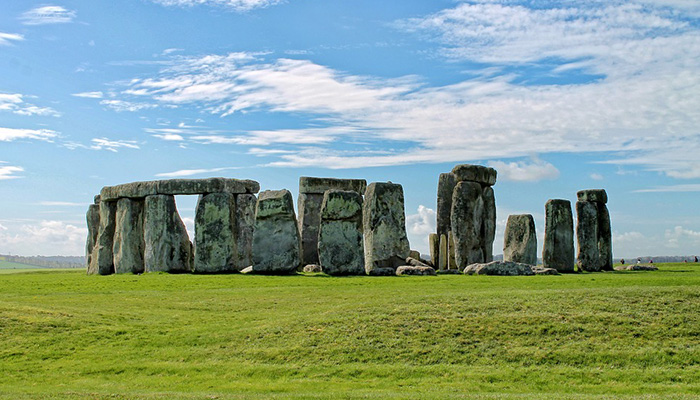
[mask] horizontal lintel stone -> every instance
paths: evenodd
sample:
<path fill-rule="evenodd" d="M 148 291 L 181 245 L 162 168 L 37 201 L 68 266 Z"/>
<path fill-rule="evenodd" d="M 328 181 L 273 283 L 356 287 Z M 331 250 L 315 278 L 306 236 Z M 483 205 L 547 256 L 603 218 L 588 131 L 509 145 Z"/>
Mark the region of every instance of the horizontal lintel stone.
<path fill-rule="evenodd" d="M 102 201 L 112 201 L 121 198 L 142 198 L 151 195 L 189 195 L 215 193 L 229 193 L 236 194 L 251 193 L 253 194 L 258 192 L 260 187 L 258 182 L 250 180 L 242 180 L 226 178 L 209 178 L 205 179 L 179 179 L 152 181 L 136 182 L 113 186 L 107 186 L 103 188 L 100 194 Z"/>
<path fill-rule="evenodd" d="M 582 190 L 577 192 L 577 197 L 578 201 L 586 202 L 590 202 L 607 203 L 608 199 L 607 192 L 603 189 L 590 189 L 588 190 Z"/>
<path fill-rule="evenodd" d="M 300 193 L 312 194 L 310 193 L 322 194 L 327 190 L 341 190 L 354 191 L 363 195 L 367 186 L 366 180 L 362 179 L 345 179 L 329 178 L 307 177 L 300 177 L 299 182 L 299 189 Z"/>
<path fill-rule="evenodd" d="M 478 165 L 464 164 L 455 166 L 451 172 L 456 178 L 456 182 L 471 181 L 490 186 L 495 184 L 497 177 L 497 172 L 495 169 Z"/>

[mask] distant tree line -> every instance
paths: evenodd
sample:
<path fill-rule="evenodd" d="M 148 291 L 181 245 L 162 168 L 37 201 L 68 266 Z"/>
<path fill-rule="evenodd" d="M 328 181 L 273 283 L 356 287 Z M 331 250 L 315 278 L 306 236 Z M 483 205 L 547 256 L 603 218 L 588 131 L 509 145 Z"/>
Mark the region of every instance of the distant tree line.
<path fill-rule="evenodd" d="M 48 268 L 81 268 L 85 267 L 85 258 L 81 256 L 33 256 L 29 257 L 10 255 L 0 255 L 0 260 L 33 266 Z"/>

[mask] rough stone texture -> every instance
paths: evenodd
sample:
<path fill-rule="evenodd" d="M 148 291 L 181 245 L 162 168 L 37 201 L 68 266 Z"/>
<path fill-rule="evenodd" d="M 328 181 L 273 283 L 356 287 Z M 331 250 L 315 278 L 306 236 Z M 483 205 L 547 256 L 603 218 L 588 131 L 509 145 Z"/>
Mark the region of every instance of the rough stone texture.
<path fill-rule="evenodd" d="M 446 269 L 445 270 L 441 270 L 435 271 L 438 273 L 436 274 L 455 275 L 460 274 L 463 272 L 458 269 Z"/>
<path fill-rule="evenodd" d="M 258 197 L 255 215 L 255 228 L 253 236 L 253 269 L 254 273 L 273 274 L 286 274 L 295 272 L 301 263 L 301 242 L 297 225 L 291 193 L 287 189 L 277 191 L 263 191 Z"/>
<path fill-rule="evenodd" d="M 209 178 L 207 179 L 178 179 L 155 181 L 136 182 L 113 186 L 107 186 L 102 189 L 100 196 L 103 201 L 109 201 L 124 197 L 133 198 L 142 198 L 147 196 L 159 194 L 166 195 L 183 195 L 217 193 L 222 192 L 238 194 L 239 193 L 257 193 L 259 190 L 259 183 L 251 180 L 242 180 L 223 178 Z"/>
<path fill-rule="evenodd" d="M 504 250 L 503 248 L 504 261 L 509 261 L 533 265 L 537 265 L 537 242 L 535 224 L 533 216 L 529 214 L 523 214 L 519 215 L 509 215 L 507 222 L 504 237 Z"/>
<path fill-rule="evenodd" d="M 362 195 L 354 191 L 327 190 L 324 195 L 321 211 L 321 221 L 318 242 L 318 258 L 324 272 L 330 275 L 359 275 L 365 273 L 362 231 Z"/>
<path fill-rule="evenodd" d="M 571 209 L 571 203 L 567 200 L 553 199 L 548 201 L 545 206 L 545 234 L 543 250 L 543 264 L 545 268 L 553 268 L 560 272 L 574 272 L 573 219 Z"/>
<path fill-rule="evenodd" d="M 245 268 L 240 271 L 241 274 L 251 274 L 255 271 L 253 271 L 253 267 L 252 265 L 250 266 Z"/>
<path fill-rule="evenodd" d="M 146 197 L 144 209 L 144 238 L 145 242 L 144 261 L 146 272 L 154 272 L 161 271 L 174 273 L 192 272 L 192 245 L 188 237 L 185 226 L 177 211 L 174 196 L 170 195 L 153 195 Z"/>
<path fill-rule="evenodd" d="M 612 239 L 612 235 L 610 217 L 607 207 L 602 203 L 598 203 L 598 247 L 601 266 L 601 270 L 608 271 L 613 271 Z"/>
<path fill-rule="evenodd" d="M 113 259 L 116 273 L 131 273 L 138 274 L 145 272 L 144 259 L 144 244 L 143 216 L 144 200 L 140 199 L 121 198 L 117 202 L 115 231 L 113 249 Z"/>
<path fill-rule="evenodd" d="M 440 244 L 439 235 L 434 233 L 430 233 L 429 236 L 429 246 L 430 256 L 431 260 L 430 261 L 431 265 L 435 268 L 439 268 L 440 248 Z"/>
<path fill-rule="evenodd" d="M 113 250 L 113 242 L 116 223 L 116 202 L 110 201 L 101 201 L 99 206 L 100 224 L 91 262 L 94 264 L 89 268 L 89 272 L 96 273 L 102 275 L 108 275 L 114 273 Z"/>
<path fill-rule="evenodd" d="M 308 273 L 319 273 L 323 272 L 323 270 L 321 266 L 317 264 L 309 264 L 305 266 L 304 265 L 303 272 Z"/>
<path fill-rule="evenodd" d="M 101 200 L 101 196 L 99 194 L 94 196 L 94 203 L 95 205 L 99 205 L 99 204 Z"/>
<path fill-rule="evenodd" d="M 88 274 L 96 274 L 97 272 L 96 268 L 92 270 L 91 266 L 96 267 L 96 264 L 92 264 L 92 257 L 94 248 L 96 243 L 99 230 L 100 219 L 99 210 L 99 203 L 89 205 L 86 215 L 88 234 L 86 242 L 86 265 Z"/>
<path fill-rule="evenodd" d="M 420 252 L 416 250 L 411 250 L 413 249 L 409 250 L 409 257 L 419 260 L 423 259 L 421 257 L 421 256 Z"/>
<path fill-rule="evenodd" d="M 212 193 L 199 196 L 195 217 L 195 232 L 193 273 L 230 273 L 239 271 L 236 266 L 237 250 L 237 239 L 235 235 L 236 227 L 236 207 L 234 194 L 226 193 Z"/>
<path fill-rule="evenodd" d="M 495 169 L 478 165 L 463 164 L 455 166 L 451 172 L 455 177 L 458 182 L 467 181 L 476 182 L 485 185 L 491 186 L 495 184 L 497 177 L 497 172 Z"/>
<path fill-rule="evenodd" d="M 367 185 L 366 180 L 362 179 L 345 179 L 329 178 L 307 177 L 300 177 L 299 182 L 299 192 L 308 194 L 311 193 L 323 195 L 326 190 L 334 190 L 353 191 L 362 194 L 365 192 Z"/>
<path fill-rule="evenodd" d="M 484 255 L 484 262 L 489 262 L 493 261 L 493 244 L 495 236 L 496 226 L 496 207 L 494 191 L 492 187 L 488 186 L 483 188 L 482 196 L 484 207 L 483 223 L 481 235 L 482 243 L 482 247 Z"/>
<path fill-rule="evenodd" d="M 255 221 L 255 208 L 257 201 L 257 197 L 253 194 L 240 194 L 235 197 L 236 209 L 236 230 L 235 235 L 237 243 L 237 257 L 235 263 L 236 268 L 240 271 L 242 269 L 252 265 L 252 246 Z"/>
<path fill-rule="evenodd" d="M 365 253 L 365 270 L 370 275 L 375 268 L 390 268 L 394 269 L 402 265 L 409 254 L 410 248 L 406 233 L 403 189 L 400 184 L 374 182 L 367 187 L 363 209 L 363 218 Z"/>
<path fill-rule="evenodd" d="M 601 267 L 601 262 L 598 249 L 598 213 L 596 203 L 577 201 L 576 205 L 577 221 L 576 232 L 578 247 L 577 263 L 580 269 L 585 271 L 594 272 L 600 271 Z"/>
<path fill-rule="evenodd" d="M 533 266 L 533 272 L 537 275 L 557 275 L 559 274 L 557 270 L 552 268 L 548 268 L 538 267 Z"/>
<path fill-rule="evenodd" d="M 443 235 L 447 235 L 451 228 L 451 222 L 452 198 L 454 189 L 457 183 L 456 178 L 452 173 L 443 173 L 439 176 L 437 196 L 437 209 L 436 213 L 437 223 L 437 228 L 436 228 L 438 236 Z"/>
<path fill-rule="evenodd" d="M 379 268 L 374 268 L 370 271 L 367 273 L 371 276 L 395 276 L 396 274 L 396 268 L 388 267 L 377 267 Z"/>
<path fill-rule="evenodd" d="M 448 256 L 447 269 L 459 269 L 457 266 L 455 244 L 453 232 L 449 231 L 447 236 Z"/>
<path fill-rule="evenodd" d="M 608 200 L 607 194 L 604 189 L 590 189 L 586 190 L 582 190 L 577 192 L 577 200 L 584 202 L 596 202 L 605 204 Z"/>
<path fill-rule="evenodd" d="M 320 226 L 320 212 L 323 199 L 323 194 L 317 194 L 313 193 L 309 194 L 304 193 L 300 193 L 297 202 L 299 209 L 299 230 L 301 235 L 302 261 L 303 264 L 311 264 L 318 263 L 318 237 Z"/>
<path fill-rule="evenodd" d="M 448 269 L 448 262 L 449 258 L 448 247 L 448 239 L 447 235 L 443 234 L 440 237 L 440 242 L 439 257 L 438 259 L 439 263 L 438 267 L 440 270 L 444 270 Z"/>
<path fill-rule="evenodd" d="M 527 264 L 512 262 L 493 261 L 489 263 L 477 263 L 469 265 L 464 269 L 464 274 L 473 275 L 495 275 L 506 276 L 529 275 L 535 275 L 532 266 Z"/>
<path fill-rule="evenodd" d="M 466 181 L 458 183 L 454 190 L 452 203 L 451 222 L 457 269 L 463 270 L 468 265 L 476 263 L 483 263 L 485 259 L 485 255 L 483 250 L 482 233 L 482 229 L 484 214 L 484 203 L 482 197 L 482 188 L 479 183 Z"/>
<path fill-rule="evenodd" d="M 424 267 L 429 267 L 431 266 L 418 259 L 410 256 L 406 258 L 405 263 L 407 266 Z"/>
<path fill-rule="evenodd" d="M 634 265 L 623 266 L 619 266 L 614 268 L 615 271 L 655 271 L 659 269 L 655 266 L 651 265 L 636 265 L 632 264 Z"/>
<path fill-rule="evenodd" d="M 406 266 L 401 266 L 396 269 L 396 275 L 400 276 L 403 275 L 425 275 L 432 276 L 436 275 L 436 270 L 429 266 L 418 266 L 408 265 Z"/>

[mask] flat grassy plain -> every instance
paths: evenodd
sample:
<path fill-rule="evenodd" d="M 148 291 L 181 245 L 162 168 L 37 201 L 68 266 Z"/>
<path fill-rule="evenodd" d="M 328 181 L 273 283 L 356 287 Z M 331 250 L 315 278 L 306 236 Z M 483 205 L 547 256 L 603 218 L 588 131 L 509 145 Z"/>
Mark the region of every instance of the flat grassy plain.
<path fill-rule="evenodd" d="M 162 274 L 86 276 L 83 271 L 43 271 L 0 275 L 0 399 L 160 399 L 335 398 L 616 399 L 700 399 L 700 264 L 660 264 L 658 272 L 628 272 L 526 277 L 449 276 L 427 277 L 353 277 L 333 278 L 325 276 L 173 275 Z"/>

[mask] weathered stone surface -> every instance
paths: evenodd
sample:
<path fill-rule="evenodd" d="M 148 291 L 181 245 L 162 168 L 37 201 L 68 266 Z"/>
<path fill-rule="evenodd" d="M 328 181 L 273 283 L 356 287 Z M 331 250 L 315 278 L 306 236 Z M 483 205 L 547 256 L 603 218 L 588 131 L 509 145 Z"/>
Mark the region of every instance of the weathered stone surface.
<path fill-rule="evenodd" d="M 287 189 L 277 191 L 262 191 L 258 197 L 255 216 L 255 227 L 253 237 L 253 269 L 254 273 L 273 274 L 286 274 L 295 272 L 301 263 L 301 243 L 295 215 L 291 193 Z"/>
<path fill-rule="evenodd" d="M 300 177 L 299 182 L 299 192 L 308 194 L 311 193 L 319 194 L 323 195 L 326 190 L 332 190 L 353 191 L 362 194 L 365 192 L 367 185 L 366 180 L 362 179 L 344 179 L 330 178 L 308 177 Z"/>
<path fill-rule="evenodd" d="M 409 250 L 409 257 L 413 258 L 417 260 L 422 260 L 420 252 L 416 250 L 411 250 L 413 249 Z"/>
<path fill-rule="evenodd" d="M 431 267 L 426 265 L 420 266 L 407 265 L 405 266 L 401 266 L 396 269 L 396 275 L 400 276 L 403 275 L 411 275 L 432 276 L 436 275 L 436 271 Z"/>
<path fill-rule="evenodd" d="M 410 257 L 407 257 L 405 261 L 406 265 L 410 266 L 421 267 L 431 267 L 420 259 L 409 256 Z"/>
<path fill-rule="evenodd" d="M 457 275 L 462 273 L 463 272 L 458 269 L 447 269 L 443 270 L 436 270 L 437 274 L 453 275 Z"/>
<path fill-rule="evenodd" d="M 100 219 L 99 212 L 99 203 L 89 205 L 86 217 L 88 233 L 86 243 L 86 265 L 88 274 L 97 274 L 96 264 L 92 264 L 92 257 L 94 248 L 96 243 L 99 230 Z"/>
<path fill-rule="evenodd" d="M 484 262 L 489 262 L 493 261 L 493 244 L 495 236 L 496 226 L 496 207 L 494 191 L 492 187 L 488 186 L 483 189 L 482 196 L 484 207 L 483 223 L 482 228 L 482 233 L 481 237 L 482 241 L 482 246 L 484 257 Z"/>
<path fill-rule="evenodd" d="M 582 190 L 577 192 L 577 200 L 584 202 L 597 202 L 605 204 L 608 200 L 607 192 L 603 189 L 589 189 L 587 190 Z"/>
<path fill-rule="evenodd" d="M 378 268 L 374 268 L 368 272 L 368 275 L 373 276 L 395 276 L 396 274 L 396 269 L 391 267 L 376 267 Z"/>
<path fill-rule="evenodd" d="M 95 205 L 99 205 L 99 204 L 101 200 L 101 196 L 99 194 L 94 196 L 94 203 Z"/>
<path fill-rule="evenodd" d="M 482 189 L 481 185 L 475 182 L 465 181 L 457 184 L 453 194 L 451 218 L 453 238 L 457 268 L 462 270 L 468 265 L 476 263 L 483 263 L 485 259 L 483 248 L 482 233 L 482 229 L 484 213 L 484 203 L 482 197 Z"/>
<path fill-rule="evenodd" d="M 543 250 L 543 263 L 545 268 L 553 268 L 560 272 L 574 272 L 573 219 L 571 209 L 571 204 L 568 200 L 552 199 L 547 202 L 545 206 L 545 236 Z"/>
<path fill-rule="evenodd" d="M 122 198 L 117 201 L 115 231 L 113 249 L 113 260 L 116 273 L 131 273 L 138 274 L 145 272 L 144 259 L 144 244 L 143 216 L 144 200 L 140 199 Z"/>
<path fill-rule="evenodd" d="M 602 263 L 599 256 L 598 241 L 598 212 L 596 203 L 578 201 L 576 203 L 577 223 L 576 232 L 578 248 L 577 262 L 580 269 L 585 271 L 594 272 L 600 271 Z"/>
<path fill-rule="evenodd" d="M 434 233 L 430 233 L 429 236 L 429 246 L 430 256 L 431 260 L 430 261 L 431 265 L 435 268 L 439 268 L 440 246 L 439 235 Z"/>
<path fill-rule="evenodd" d="M 442 234 L 440 237 L 440 243 L 439 256 L 438 260 L 439 262 L 438 267 L 440 270 L 444 270 L 448 269 L 448 263 L 450 257 L 448 251 L 448 238 L 446 234 Z"/>
<path fill-rule="evenodd" d="M 557 275 L 559 274 L 557 270 L 552 268 L 546 268 L 533 266 L 532 269 L 536 276 L 537 275 Z"/>
<path fill-rule="evenodd" d="M 598 245 L 600 264 L 601 271 L 613 271 L 613 266 L 612 239 L 612 234 L 609 211 L 604 203 L 597 203 L 598 219 Z"/>
<path fill-rule="evenodd" d="M 447 236 L 448 256 L 447 269 L 459 269 L 457 265 L 456 258 L 456 254 L 454 236 L 452 231 L 449 231 Z"/>
<path fill-rule="evenodd" d="M 116 223 L 116 202 L 110 201 L 101 201 L 99 206 L 100 224 L 91 262 L 94 264 L 89 268 L 89 272 L 96 273 L 102 275 L 108 275 L 114 273 L 113 250 L 113 242 Z"/>
<path fill-rule="evenodd" d="M 473 275 L 495 275 L 506 276 L 529 275 L 535 275 L 532 266 L 527 264 L 512 262 L 493 261 L 489 263 L 477 263 L 469 265 L 464 269 L 464 274 Z"/>
<path fill-rule="evenodd" d="M 324 272 L 330 275 L 359 275 L 365 273 L 363 240 L 362 233 L 362 206 L 363 202 L 362 195 L 354 191 L 327 190 L 324 195 L 321 211 L 321 220 L 318 243 L 318 253 L 319 261 Z"/>
<path fill-rule="evenodd" d="M 507 222 L 504 237 L 504 247 L 503 251 L 504 257 L 504 261 L 509 261 L 533 265 L 537 265 L 537 242 L 535 224 L 533 216 L 529 214 L 522 214 L 520 215 L 509 215 Z"/>
<path fill-rule="evenodd" d="M 315 264 L 319 263 L 318 256 L 318 237 L 321 217 L 320 213 L 323 200 L 323 194 L 309 193 L 311 194 L 299 193 L 297 204 L 299 208 L 298 224 L 301 237 L 302 264 Z"/>
<path fill-rule="evenodd" d="M 316 264 L 309 264 L 305 266 L 304 265 L 303 272 L 308 273 L 322 273 L 323 271 L 322 267 L 320 265 Z"/>
<path fill-rule="evenodd" d="M 437 223 L 437 232 L 438 236 L 443 235 L 447 235 L 451 228 L 451 222 L 452 198 L 454 189 L 457 183 L 456 178 L 452 173 L 442 173 L 439 177 L 437 195 L 437 209 L 436 213 Z"/>
<path fill-rule="evenodd" d="M 100 196 L 103 201 L 110 201 L 125 197 L 132 198 L 142 198 L 147 196 L 159 194 L 166 195 L 183 195 L 217 193 L 222 192 L 238 194 L 239 193 L 257 193 L 259 190 L 259 184 L 251 180 L 242 180 L 223 178 L 208 178 L 206 179 L 178 179 L 155 181 L 136 182 L 113 186 L 107 186 L 102 189 Z"/>
<path fill-rule="evenodd" d="M 236 261 L 237 256 L 236 219 L 236 207 L 234 194 L 226 193 L 212 193 L 199 196 L 195 217 L 195 232 L 193 273 L 228 273 L 237 272 Z"/>
<path fill-rule="evenodd" d="M 240 271 L 241 274 L 251 274 L 255 271 L 253 271 L 253 267 L 251 264 L 251 266 L 244 268 L 241 270 Z"/>
<path fill-rule="evenodd" d="M 146 197 L 144 209 L 144 236 L 145 246 L 144 257 L 145 271 L 150 272 L 162 271 L 174 273 L 192 272 L 192 245 L 188 237 L 185 226 L 177 211 L 174 196 L 170 195 L 153 195 Z"/>
<path fill-rule="evenodd" d="M 497 172 L 495 169 L 478 165 L 463 164 L 455 166 L 451 172 L 455 177 L 458 182 L 467 181 L 476 182 L 485 185 L 491 186 L 495 184 L 497 177 Z"/>
<path fill-rule="evenodd" d="M 365 269 L 368 274 L 375 268 L 390 268 L 394 269 L 402 265 L 410 250 L 406 233 L 403 189 L 400 184 L 374 182 L 367 187 L 363 209 L 363 218 L 365 253 Z"/>
<path fill-rule="evenodd" d="M 614 268 L 615 271 L 655 271 L 659 269 L 655 266 L 651 265 L 637 265 L 631 264 L 633 265 L 623 266 L 619 266 Z"/>
<path fill-rule="evenodd" d="M 240 194 L 235 197 L 236 209 L 236 230 L 235 234 L 237 245 L 237 257 L 235 263 L 236 268 L 240 271 L 242 269 L 252 265 L 252 246 L 255 221 L 255 209 L 257 201 L 257 197 L 253 194 Z"/>

